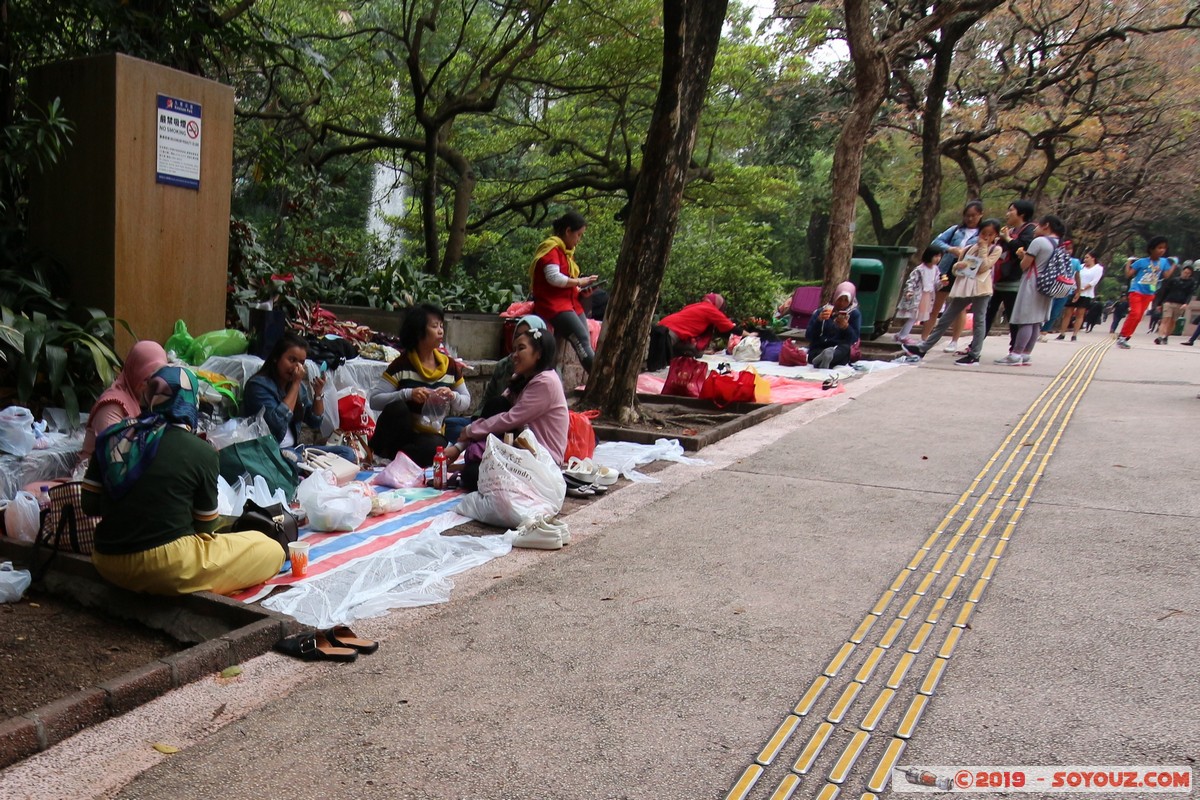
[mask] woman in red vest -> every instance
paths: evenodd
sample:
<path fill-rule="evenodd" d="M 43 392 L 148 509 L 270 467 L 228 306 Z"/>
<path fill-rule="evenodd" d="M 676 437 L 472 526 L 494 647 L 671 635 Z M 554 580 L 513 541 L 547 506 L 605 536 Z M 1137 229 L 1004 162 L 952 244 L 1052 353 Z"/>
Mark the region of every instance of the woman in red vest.
<path fill-rule="evenodd" d="M 581 240 L 586 226 L 584 218 L 575 211 L 568 211 L 552 223 L 553 233 L 537 249 L 531 268 L 531 277 L 534 302 L 534 313 L 550 324 L 557 339 L 563 339 L 571 344 L 585 370 L 591 371 L 594 356 L 586 319 L 579 297 L 581 289 L 586 291 L 600 279 L 598 275 L 582 276 L 573 256 L 575 248 Z"/>

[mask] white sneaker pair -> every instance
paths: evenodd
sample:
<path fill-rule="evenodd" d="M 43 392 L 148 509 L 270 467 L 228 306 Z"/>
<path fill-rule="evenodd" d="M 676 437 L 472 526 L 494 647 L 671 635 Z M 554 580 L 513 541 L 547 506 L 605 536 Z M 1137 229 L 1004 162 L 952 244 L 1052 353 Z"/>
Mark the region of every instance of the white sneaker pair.
<path fill-rule="evenodd" d="M 523 523 L 516 531 L 516 535 L 513 539 L 512 546 L 516 548 L 551 550 L 557 550 L 570 543 L 570 533 L 566 522 L 558 519 L 545 516 L 537 516 Z"/>
<path fill-rule="evenodd" d="M 948 353 L 955 353 L 960 349 L 960 345 L 958 340 L 953 340 L 946 344 L 943 348 L 943 352 Z"/>

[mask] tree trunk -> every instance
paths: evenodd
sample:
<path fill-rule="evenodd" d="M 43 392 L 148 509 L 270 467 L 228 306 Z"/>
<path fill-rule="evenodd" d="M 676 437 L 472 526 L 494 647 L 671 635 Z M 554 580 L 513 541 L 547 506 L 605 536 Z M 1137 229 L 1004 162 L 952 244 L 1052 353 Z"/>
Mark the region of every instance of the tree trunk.
<path fill-rule="evenodd" d="M 661 81 L 643 152 L 643 162 L 629 212 L 598 353 L 588 381 L 584 404 L 599 409 L 603 416 L 625 424 L 636 418 L 636 381 L 644 363 L 653 316 L 670 252 L 695 141 L 696 133 L 727 10 L 728 0 L 663 0 L 664 49 Z"/>
<path fill-rule="evenodd" d="M 467 225 L 474 190 L 477 181 L 472 164 L 458 150 L 444 154 L 453 166 L 458 176 L 454 188 L 452 216 L 447 234 L 446 248 L 442 259 L 440 274 L 444 277 L 449 277 L 454 267 L 461 261 L 465 244 Z"/>
<path fill-rule="evenodd" d="M 832 189 L 829 241 L 825 266 L 823 293 L 826 301 L 831 301 L 836 285 L 848 278 L 855 230 L 856 204 L 861 175 L 861 162 L 876 114 L 886 95 L 889 75 L 887 56 L 872 34 L 870 2 L 866 0 L 843 0 L 850 54 L 854 64 L 855 88 L 850 110 L 843 124 L 835 152 L 831 175 Z"/>
<path fill-rule="evenodd" d="M 437 130 L 425 129 L 426 143 L 423 161 L 424 171 L 421 189 L 422 224 L 424 243 L 425 271 L 431 274 L 438 274 L 439 235 L 437 214 L 438 164 L 437 144 L 438 134 Z"/>

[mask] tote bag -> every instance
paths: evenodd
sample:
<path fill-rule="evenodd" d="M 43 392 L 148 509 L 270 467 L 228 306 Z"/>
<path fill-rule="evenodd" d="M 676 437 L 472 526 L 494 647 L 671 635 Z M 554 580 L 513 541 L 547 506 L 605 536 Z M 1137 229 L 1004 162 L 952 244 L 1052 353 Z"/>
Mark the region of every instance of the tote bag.
<path fill-rule="evenodd" d="M 219 450 L 219 472 L 231 485 L 244 474 L 263 477 L 271 491 L 281 488 L 289 501 L 294 499 L 298 483 L 294 466 L 282 454 L 278 443 L 273 436 L 267 435 L 258 438 L 229 445 Z"/>

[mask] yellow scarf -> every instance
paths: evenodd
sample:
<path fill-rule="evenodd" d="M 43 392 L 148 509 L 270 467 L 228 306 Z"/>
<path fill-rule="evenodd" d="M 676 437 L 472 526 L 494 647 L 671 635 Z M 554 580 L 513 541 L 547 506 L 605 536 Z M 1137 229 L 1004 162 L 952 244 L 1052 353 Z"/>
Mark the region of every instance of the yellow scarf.
<path fill-rule="evenodd" d="M 554 249 L 561 248 L 566 255 L 569 269 L 568 278 L 579 278 L 580 271 L 573 257 L 573 249 L 568 250 L 560 237 L 550 236 L 538 246 L 530 270 L 531 286 L 538 267 L 538 262 Z"/>
<path fill-rule="evenodd" d="M 435 366 L 431 369 L 426 368 L 421 362 L 416 351 L 410 351 L 407 356 L 414 369 L 423 380 L 429 383 L 433 383 L 445 376 L 449 368 L 449 358 L 440 351 L 434 350 Z"/>

